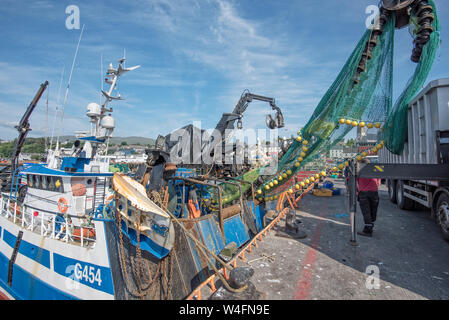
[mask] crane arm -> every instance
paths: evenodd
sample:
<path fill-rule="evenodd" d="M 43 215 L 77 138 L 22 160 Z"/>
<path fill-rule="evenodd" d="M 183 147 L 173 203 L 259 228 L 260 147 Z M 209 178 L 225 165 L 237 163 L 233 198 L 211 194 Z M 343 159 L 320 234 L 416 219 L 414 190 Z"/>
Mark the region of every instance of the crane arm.
<path fill-rule="evenodd" d="M 246 110 L 248 106 L 248 104 L 254 100 L 264 101 L 269 103 L 273 110 L 280 112 L 280 108 L 276 106 L 274 98 L 267 97 L 250 93 L 251 92 L 245 92 L 241 97 L 235 108 L 233 112 L 235 114 L 242 115 Z"/>
<path fill-rule="evenodd" d="M 275 119 L 272 118 L 271 115 L 267 115 L 267 126 L 271 129 L 284 127 L 284 120 L 281 109 L 275 104 L 275 100 L 276 99 L 259 95 L 253 94 L 247 91 L 245 91 L 241 96 L 232 113 L 224 113 L 217 125 L 216 128 L 222 135 L 224 134 L 226 129 L 234 129 L 233 123 L 238 119 L 238 128 L 241 129 L 241 119 L 249 104 L 254 100 L 264 101 L 269 103 L 272 109 L 276 111 Z"/>
<path fill-rule="evenodd" d="M 18 130 L 19 134 L 16 145 L 15 146 L 13 152 L 11 156 L 11 173 L 12 175 L 18 166 L 18 159 L 26 137 L 29 131 L 31 131 L 29 120 L 30 117 L 37 104 L 48 85 L 48 81 L 45 81 L 41 86 L 22 117 L 19 123 L 15 128 Z"/>

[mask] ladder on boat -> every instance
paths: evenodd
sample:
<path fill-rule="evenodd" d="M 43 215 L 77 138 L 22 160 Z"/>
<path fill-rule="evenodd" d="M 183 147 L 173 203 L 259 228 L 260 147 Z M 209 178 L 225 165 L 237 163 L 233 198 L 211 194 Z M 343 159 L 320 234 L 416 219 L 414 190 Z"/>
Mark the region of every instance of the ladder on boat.
<path fill-rule="evenodd" d="M 106 191 L 107 185 L 107 177 L 97 177 L 95 181 L 94 189 L 93 202 L 93 210 L 95 210 L 100 204 L 104 204 L 105 200 Z"/>

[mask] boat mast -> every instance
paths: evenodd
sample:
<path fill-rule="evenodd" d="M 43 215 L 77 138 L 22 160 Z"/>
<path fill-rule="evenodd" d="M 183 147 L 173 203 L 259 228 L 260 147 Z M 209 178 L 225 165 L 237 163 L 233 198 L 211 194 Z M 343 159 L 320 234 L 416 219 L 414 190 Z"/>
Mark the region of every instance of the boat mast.
<path fill-rule="evenodd" d="M 56 122 L 56 120 L 58 112 L 58 108 L 60 100 L 60 96 L 62 85 L 63 78 L 65 69 L 65 66 L 62 67 L 62 68 L 59 86 L 57 100 L 56 99 L 56 104 L 54 116 L 52 128 L 50 143 L 50 145 L 49 149 L 51 150 L 53 141 L 54 133 Z"/>
<path fill-rule="evenodd" d="M 61 118 L 60 125 L 58 129 L 58 133 L 56 145 L 56 150 L 60 149 L 59 148 L 60 131 L 62 126 L 63 122 L 65 107 L 67 102 L 68 94 L 70 87 L 73 71 L 77 56 L 80 43 L 83 34 L 84 28 L 84 23 L 83 25 L 78 42 L 73 60 L 68 82 L 66 89 L 64 100 L 62 108 Z"/>
<path fill-rule="evenodd" d="M 100 131 L 102 128 L 101 123 L 102 119 L 106 116 L 106 113 L 114 112 L 113 111 L 112 107 L 108 107 L 109 103 L 115 100 L 123 100 L 119 94 L 116 96 L 112 96 L 112 93 L 116 86 L 118 78 L 125 73 L 136 69 L 140 67 L 140 65 L 129 68 L 125 68 L 124 63 L 126 59 L 125 55 L 119 62 L 117 69 L 114 69 L 111 62 L 108 68 L 106 73 L 107 77 L 104 81 L 110 85 L 108 92 L 101 90 L 102 93 L 105 98 L 105 100 L 101 107 L 100 115 L 97 119 L 96 123 L 95 134 L 96 137 L 107 138 L 106 154 L 111 134 L 104 133 L 104 134 Z M 104 129 L 108 128 L 103 128 Z"/>

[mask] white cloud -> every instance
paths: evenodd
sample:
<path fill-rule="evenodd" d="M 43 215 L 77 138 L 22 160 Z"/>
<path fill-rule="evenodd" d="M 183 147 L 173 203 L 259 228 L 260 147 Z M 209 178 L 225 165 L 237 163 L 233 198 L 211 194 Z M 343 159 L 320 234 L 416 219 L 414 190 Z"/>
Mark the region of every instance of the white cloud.
<path fill-rule="evenodd" d="M 222 112 L 230 112 L 244 89 L 248 88 L 255 93 L 274 96 L 277 100 L 283 104 L 283 109 L 286 114 L 295 112 L 302 107 L 310 114 L 314 111 L 311 107 L 313 103 L 317 103 L 317 90 L 322 90 L 321 79 L 308 76 L 309 81 L 303 81 L 306 77 L 302 73 L 292 72 L 292 65 L 296 65 L 295 71 L 302 69 L 297 67 L 301 65 L 321 71 L 326 65 L 312 59 L 307 50 L 292 53 L 292 46 L 287 39 L 283 39 L 260 31 L 270 29 L 262 23 L 246 19 L 239 15 L 238 10 L 229 2 L 222 0 L 202 2 L 201 8 L 196 1 L 181 1 L 183 3 L 169 4 L 165 1 L 152 1 L 149 9 L 137 13 L 138 17 L 146 17 L 144 25 L 154 27 L 165 35 L 168 43 L 172 44 L 172 49 L 183 54 L 188 59 L 205 67 L 208 72 L 216 72 L 226 79 L 229 83 L 224 92 L 212 93 L 218 104 L 224 106 L 215 111 L 217 122 Z M 264 126 L 264 116 L 257 123 Z M 180 84 L 172 80 L 167 84 Z"/>
<path fill-rule="evenodd" d="M 85 104 L 98 99 L 100 53 L 105 65 L 116 62 L 126 46 L 128 63 L 142 64 L 142 68 L 120 81 L 120 91 L 127 100 L 119 105 L 115 112 L 117 120 L 116 135 L 147 134 L 153 136 L 167 133 L 194 120 L 202 120 L 213 128 L 223 112 L 231 112 L 244 89 L 248 89 L 254 93 L 274 97 L 284 113 L 287 129 L 296 132 L 298 126 L 304 125 L 345 61 L 332 56 L 345 57 L 353 48 L 342 41 L 332 54 L 316 50 L 327 43 L 328 37 L 317 37 L 306 24 L 297 30 L 290 30 L 288 25 L 295 14 L 295 20 L 313 14 L 319 18 L 316 9 L 323 4 L 313 3 L 296 8 L 296 4 L 279 3 L 279 9 L 271 15 L 264 12 L 264 17 L 260 17 L 258 10 L 242 10 L 245 5 L 236 1 L 215 0 L 140 0 L 132 3 L 123 0 L 113 5 L 96 2 L 80 4 L 82 19 L 87 25 L 81 46 L 66 110 L 67 117 L 77 118 L 79 122 L 65 121 L 64 131 L 68 133 L 88 125 L 84 115 Z M 54 109 L 61 66 L 39 67 L 20 64 L 3 63 L 7 70 L 0 75 L 0 103 L 13 101 L 20 112 L 14 115 L 7 115 L 5 121 L 10 122 L 18 118 L 29 103 L 30 97 L 44 79 L 50 79 L 50 107 Z M 63 85 L 63 94 L 77 36 L 72 32 L 64 39 L 54 36 L 57 41 L 49 41 L 45 48 L 39 47 L 40 53 L 48 54 L 47 60 L 65 61 L 66 65 L 66 76 Z M 269 106 L 253 103 L 245 114 L 244 125 L 255 128 L 265 127 L 265 114 L 271 110 Z M 327 1 L 325 7 L 337 10 L 343 6 Z M 323 13 L 333 23 L 340 19 L 329 14 Z M 314 46 L 310 43 L 314 36 L 322 41 Z M 348 7 L 344 7 L 346 17 L 354 13 Z M 119 17 L 113 29 L 111 17 Z M 25 37 L 18 40 L 21 45 L 27 41 Z M 295 12 L 286 12 L 285 7 Z M 49 10 L 48 14 L 54 15 L 54 11 Z M 333 38 L 329 41 L 340 42 Z"/>

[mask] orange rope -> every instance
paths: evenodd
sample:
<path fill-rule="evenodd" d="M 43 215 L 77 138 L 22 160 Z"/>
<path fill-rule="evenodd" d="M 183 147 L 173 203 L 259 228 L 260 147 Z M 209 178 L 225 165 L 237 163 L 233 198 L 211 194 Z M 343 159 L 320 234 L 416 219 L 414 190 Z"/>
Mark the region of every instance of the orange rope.
<path fill-rule="evenodd" d="M 253 243 L 255 247 L 258 247 L 257 241 L 262 241 L 264 233 L 266 236 L 267 231 L 270 231 L 274 225 L 279 223 L 280 219 L 287 213 L 287 209 L 283 209 L 283 202 L 282 200 L 286 195 L 293 209 L 297 206 L 297 202 L 308 192 L 313 189 L 313 186 L 318 182 L 316 182 L 311 185 L 296 199 L 292 196 L 288 195 L 287 192 L 282 193 L 278 200 L 277 207 L 279 213 L 277 217 L 268 225 L 262 230 L 245 246 L 241 250 L 228 264 L 232 264 L 235 268 L 237 265 L 237 259 L 239 258 L 243 261 L 245 261 L 245 252 L 247 249 L 249 253 L 251 253 Z M 201 290 L 205 285 L 210 285 L 212 292 L 216 291 L 215 283 L 215 279 L 216 275 L 214 274 L 207 279 L 196 288 L 192 292 L 185 300 L 192 300 L 195 296 L 197 301 L 202 299 Z M 222 267 L 222 271 L 225 278 L 228 279 L 228 273 L 226 269 Z"/>

